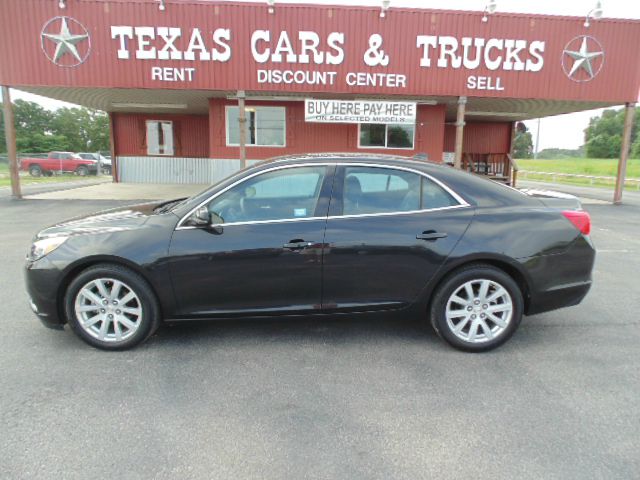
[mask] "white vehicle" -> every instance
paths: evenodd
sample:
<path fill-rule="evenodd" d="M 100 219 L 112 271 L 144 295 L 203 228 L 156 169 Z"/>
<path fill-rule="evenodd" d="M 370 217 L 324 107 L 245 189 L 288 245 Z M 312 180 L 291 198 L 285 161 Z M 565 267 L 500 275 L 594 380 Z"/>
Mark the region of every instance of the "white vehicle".
<path fill-rule="evenodd" d="M 84 152 L 78 154 L 81 158 L 85 159 L 94 160 L 98 161 L 100 164 L 102 169 L 102 173 L 107 174 L 105 175 L 110 175 L 112 170 L 112 163 L 110 157 L 106 157 L 99 153 L 94 153 Z"/>

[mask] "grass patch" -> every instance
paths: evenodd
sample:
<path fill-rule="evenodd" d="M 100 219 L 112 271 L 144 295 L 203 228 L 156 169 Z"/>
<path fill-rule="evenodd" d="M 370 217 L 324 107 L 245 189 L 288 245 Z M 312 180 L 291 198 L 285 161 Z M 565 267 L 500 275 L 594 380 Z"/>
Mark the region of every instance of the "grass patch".
<path fill-rule="evenodd" d="M 540 159 L 517 159 L 519 169 L 532 171 L 565 173 L 598 176 L 611 176 L 615 177 L 617 173 L 618 159 L 573 158 L 548 160 Z M 640 159 L 629 159 L 627 166 L 627 178 L 640 178 Z"/>
<path fill-rule="evenodd" d="M 567 158 L 550 160 L 542 159 L 522 159 L 516 160 L 520 169 L 535 172 L 562 173 L 603 177 L 613 177 L 609 179 L 597 179 L 562 177 L 554 177 L 547 175 L 538 175 L 531 173 L 520 172 L 518 178 L 522 180 L 529 180 L 553 183 L 610 188 L 614 188 L 618 164 L 618 159 L 568 158 Z M 640 159 L 628 159 L 626 179 L 640 179 Z M 640 190 L 638 182 L 627 182 L 624 188 L 628 190 Z"/>
<path fill-rule="evenodd" d="M 20 181 L 21 185 L 39 184 L 84 181 L 91 181 L 96 179 L 96 177 L 91 175 L 83 177 L 70 173 L 68 174 L 56 175 L 49 177 L 32 177 L 26 172 L 20 171 Z M 5 187 L 11 185 L 9 170 L 8 165 L 4 163 L 0 163 L 0 187 Z"/>

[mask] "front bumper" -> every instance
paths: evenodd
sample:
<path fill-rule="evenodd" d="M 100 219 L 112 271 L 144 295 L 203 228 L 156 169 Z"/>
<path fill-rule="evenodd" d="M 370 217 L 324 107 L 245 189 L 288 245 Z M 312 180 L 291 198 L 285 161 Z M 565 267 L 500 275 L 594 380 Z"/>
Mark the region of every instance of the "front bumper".
<path fill-rule="evenodd" d="M 46 256 L 41 259 L 34 262 L 27 261 L 25 268 L 25 277 L 26 287 L 29 298 L 29 303 L 32 310 L 39 320 L 48 328 L 61 329 L 66 321 L 60 314 L 58 292 L 58 288 L 62 279 L 62 272 L 52 264 Z"/>

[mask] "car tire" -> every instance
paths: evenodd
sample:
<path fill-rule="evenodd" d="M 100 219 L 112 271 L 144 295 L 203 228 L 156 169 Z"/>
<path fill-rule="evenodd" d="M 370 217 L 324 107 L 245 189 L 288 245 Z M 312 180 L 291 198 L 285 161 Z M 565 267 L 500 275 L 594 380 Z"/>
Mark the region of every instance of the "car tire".
<path fill-rule="evenodd" d="M 75 171 L 75 173 L 79 176 L 87 176 L 89 173 L 89 169 L 85 166 L 78 166 Z"/>
<path fill-rule="evenodd" d="M 501 345 L 511 337 L 520 324 L 523 313 L 523 296 L 519 286 L 507 273 L 495 267 L 481 264 L 464 267 L 449 274 L 438 287 L 432 299 L 429 311 L 429 317 L 432 325 L 437 334 L 452 346 L 460 350 L 471 352 L 479 352 L 491 350 Z"/>
<path fill-rule="evenodd" d="M 156 331 L 161 321 L 159 304 L 152 289 L 144 278 L 130 269 L 119 265 L 109 264 L 99 264 L 83 271 L 72 280 L 65 294 L 64 303 L 67 320 L 71 328 L 77 336 L 90 345 L 103 350 L 125 350 L 140 344 Z"/>
<path fill-rule="evenodd" d="M 41 176 L 43 172 L 41 167 L 38 165 L 31 165 L 29 168 L 29 174 L 34 177 L 39 177 Z"/>

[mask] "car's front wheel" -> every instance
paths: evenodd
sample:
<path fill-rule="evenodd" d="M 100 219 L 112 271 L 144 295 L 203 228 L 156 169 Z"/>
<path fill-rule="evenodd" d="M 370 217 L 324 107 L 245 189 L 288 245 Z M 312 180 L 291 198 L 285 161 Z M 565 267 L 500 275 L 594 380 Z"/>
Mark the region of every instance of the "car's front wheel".
<path fill-rule="evenodd" d="M 473 265 L 454 272 L 446 278 L 436 291 L 430 309 L 430 317 L 432 325 L 438 334 L 450 344 L 456 348 L 467 351 L 487 351 L 499 346 L 508 340 L 518 327 L 523 314 L 523 296 L 519 286 L 510 276 L 500 269 L 487 265 Z"/>
<path fill-rule="evenodd" d="M 89 171 L 87 167 L 82 165 L 76 168 L 76 174 L 79 176 L 87 176 L 89 173 Z"/>
<path fill-rule="evenodd" d="M 69 285 L 65 298 L 65 308 L 68 322 L 72 329 L 82 340 L 95 347 L 107 350 L 122 350 L 130 348 L 142 342 L 155 331 L 160 321 L 159 307 L 154 294 L 147 282 L 140 275 L 129 269 L 117 265 L 103 264 L 89 268 L 78 275 Z"/>

